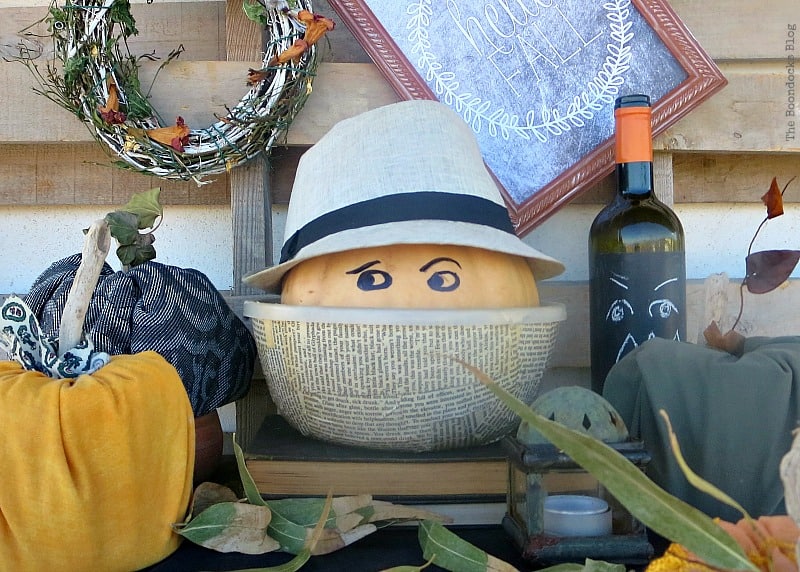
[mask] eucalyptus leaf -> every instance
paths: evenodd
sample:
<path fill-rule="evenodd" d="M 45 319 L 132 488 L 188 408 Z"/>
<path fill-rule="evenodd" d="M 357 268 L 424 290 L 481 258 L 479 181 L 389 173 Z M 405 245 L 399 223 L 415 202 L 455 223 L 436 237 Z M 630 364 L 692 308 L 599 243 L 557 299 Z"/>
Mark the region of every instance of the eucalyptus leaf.
<path fill-rule="evenodd" d="M 244 492 L 247 499 L 251 504 L 263 506 L 267 506 L 266 502 L 262 497 L 253 479 L 246 466 L 243 451 L 236 441 L 234 433 L 233 438 L 233 448 L 239 474 L 243 487 Z"/>
<path fill-rule="evenodd" d="M 211 506 L 184 525 L 174 527 L 176 532 L 194 543 L 219 552 L 238 552 L 246 554 L 262 554 L 280 549 L 280 543 L 268 535 L 268 528 L 271 518 L 271 513 L 267 507 L 259 506 L 236 502 L 222 502 Z"/>
<path fill-rule="evenodd" d="M 407 565 L 403 565 L 383 570 L 379 572 L 421 572 L 433 564 L 434 563 L 430 560 L 424 564 L 420 566 Z"/>
<path fill-rule="evenodd" d="M 619 453 L 600 441 L 559 424 L 535 413 L 524 403 L 498 385 L 479 369 L 461 360 L 454 358 L 470 371 L 513 411 L 569 456 L 579 465 L 592 474 L 636 518 L 660 535 L 687 548 L 711 566 L 725 569 L 758 570 L 734 539 L 705 514 L 659 487 Z"/>
<path fill-rule="evenodd" d="M 438 522 L 426 520 L 420 523 L 418 531 L 419 543 L 423 550 L 423 556 L 438 566 L 452 572 L 516 572 L 516 568 L 488 554 L 484 551 L 461 538 Z"/>
<path fill-rule="evenodd" d="M 318 521 L 326 503 L 326 498 L 288 498 L 268 501 L 267 503 L 273 511 L 279 513 L 288 520 L 303 526 L 313 526 Z M 368 506 L 373 501 L 370 495 L 361 495 L 360 496 L 340 497 L 332 499 L 330 511 L 326 526 L 336 526 L 337 519 L 354 511 Z M 356 514 L 358 521 L 354 526 L 366 520 L 360 515 Z"/>
<path fill-rule="evenodd" d="M 691 469 L 683 456 L 677 437 L 674 432 L 668 415 L 664 409 L 659 411 L 667 426 L 668 435 L 673 455 L 678 465 L 686 478 L 692 486 L 708 494 L 723 503 L 741 512 L 746 519 L 752 520 L 745 508 L 739 503 L 711 483 L 699 476 Z"/>
<path fill-rule="evenodd" d="M 296 554 L 292 560 L 283 564 L 267 568 L 254 569 L 250 572 L 295 572 L 300 570 L 310 559 L 311 555 L 310 550 L 306 549 Z"/>
<path fill-rule="evenodd" d="M 395 504 L 385 501 L 374 500 L 371 505 L 372 511 L 370 515 L 365 515 L 368 522 L 395 521 L 431 520 L 446 523 L 452 522 L 452 518 L 427 510 L 411 505 L 411 506 Z"/>
<path fill-rule="evenodd" d="M 311 554 L 309 550 L 305 550 L 293 557 L 290 561 L 276 566 L 242 569 L 237 569 L 236 572 L 298 572 L 310 559 Z"/>
<path fill-rule="evenodd" d="M 311 550 L 312 555 L 320 555 L 327 554 L 342 549 L 371 534 L 377 531 L 377 527 L 373 524 L 363 524 L 351 529 L 347 531 L 342 531 L 332 528 L 323 528 L 318 539 Z"/>
<path fill-rule="evenodd" d="M 543 569 L 539 572 L 625 572 L 627 568 L 623 565 L 588 559 L 582 564 L 574 563 L 566 563 L 560 564 Z"/>
<path fill-rule="evenodd" d="M 277 511 L 273 511 L 268 533 L 279 542 L 283 551 L 298 555 L 306 546 L 308 536 L 307 534 L 308 528 L 293 522 L 285 517 Z"/>

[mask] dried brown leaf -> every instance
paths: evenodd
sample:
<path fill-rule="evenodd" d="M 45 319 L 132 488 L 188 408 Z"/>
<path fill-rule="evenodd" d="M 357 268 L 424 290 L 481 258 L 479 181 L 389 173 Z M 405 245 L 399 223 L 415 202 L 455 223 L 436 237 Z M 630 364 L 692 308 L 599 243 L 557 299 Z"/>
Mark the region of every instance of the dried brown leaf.
<path fill-rule="evenodd" d="M 761 198 L 767 208 L 767 218 L 770 219 L 780 216 L 784 214 L 783 203 L 783 195 L 775 177 L 772 180 L 769 190 Z"/>
<path fill-rule="evenodd" d="M 191 506 L 191 515 L 197 515 L 203 512 L 207 508 L 215 504 L 226 502 L 235 502 L 239 499 L 233 490 L 217 483 L 207 482 L 203 482 L 197 486 L 193 494 Z"/>
<path fill-rule="evenodd" d="M 704 336 L 708 346 L 731 353 L 732 355 L 741 356 L 743 352 L 745 339 L 742 335 L 734 330 L 730 330 L 726 334 L 722 334 L 716 321 L 712 321 L 710 325 L 704 330 Z"/>
<path fill-rule="evenodd" d="M 746 257 L 746 271 L 745 284 L 749 292 L 756 294 L 762 294 L 774 290 L 788 279 L 800 259 L 800 251 L 792 250 L 771 250 L 752 253 Z"/>

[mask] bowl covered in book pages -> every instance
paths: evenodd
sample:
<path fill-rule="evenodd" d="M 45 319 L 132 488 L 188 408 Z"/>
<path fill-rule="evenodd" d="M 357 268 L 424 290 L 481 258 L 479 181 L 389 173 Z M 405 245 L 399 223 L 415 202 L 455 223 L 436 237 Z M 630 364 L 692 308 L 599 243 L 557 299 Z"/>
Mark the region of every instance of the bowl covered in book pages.
<path fill-rule="evenodd" d="M 343 444 L 383 449 L 422 451 L 463 447 L 492 442 L 515 430 L 520 420 L 464 366 L 464 362 L 478 368 L 525 403 L 533 402 L 555 342 L 558 326 L 566 317 L 565 308 L 557 303 L 528 308 L 435 310 L 423 309 L 312 307 L 246 300 L 243 313 L 250 318 L 269 392 L 281 415 L 304 435 Z"/>

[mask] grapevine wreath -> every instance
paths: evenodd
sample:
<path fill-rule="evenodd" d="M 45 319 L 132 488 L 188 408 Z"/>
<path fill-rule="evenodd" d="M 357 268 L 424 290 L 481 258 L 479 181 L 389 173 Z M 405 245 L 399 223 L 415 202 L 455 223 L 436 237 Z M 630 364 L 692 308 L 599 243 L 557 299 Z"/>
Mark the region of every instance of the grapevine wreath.
<path fill-rule="evenodd" d="M 164 121 L 148 100 L 148 90 L 140 85 L 138 74 L 140 61 L 153 55 L 137 56 L 130 53 L 127 40 L 138 33 L 128 0 L 69 0 L 61 7 L 54 0 L 43 20 L 51 36 L 54 55 L 43 70 L 36 66 L 36 57 L 21 57 L 40 84 L 35 90 L 75 115 L 86 124 L 96 140 L 107 147 L 119 160 L 115 165 L 163 178 L 202 181 L 203 176 L 225 172 L 270 148 L 286 131 L 310 93 L 318 61 L 315 43 L 335 25 L 330 19 L 312 13 L 310 0 L 244 0 L 244 10 L 249 18 L 262 24 L 265 29 L 265 43 L 261 69 L 242 72 L 242 83 L 250 87 L 238 103 L 209 127 L 193 129 L 178 116 L 172 126 Z M 178 57 L 183 50 L 182 45 L 168 55 L 161 67 Z"/>

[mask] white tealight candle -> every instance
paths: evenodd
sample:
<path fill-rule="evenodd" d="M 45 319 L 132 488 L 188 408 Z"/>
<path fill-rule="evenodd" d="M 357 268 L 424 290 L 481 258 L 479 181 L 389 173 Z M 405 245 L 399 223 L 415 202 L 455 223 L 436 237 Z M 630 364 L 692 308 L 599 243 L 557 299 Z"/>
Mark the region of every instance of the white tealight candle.
<path fill-rule="evenodd" d="M 583 495 L 553 495 L 546 498 L 544 504 L 544 533 L 558 536 L 603 536 L 611 534 L 612 529 L 611 512 L 607 503 L 600 498 Z"/>

